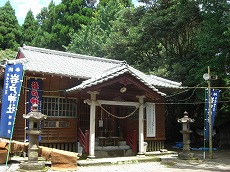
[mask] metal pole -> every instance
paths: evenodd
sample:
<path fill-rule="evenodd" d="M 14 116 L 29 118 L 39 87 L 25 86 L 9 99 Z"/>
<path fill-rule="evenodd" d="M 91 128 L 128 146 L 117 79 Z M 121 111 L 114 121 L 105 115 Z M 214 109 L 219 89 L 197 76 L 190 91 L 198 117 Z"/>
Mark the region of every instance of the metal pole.
<path fill-rule="evenodd" d="M 211 77 L 210 72 L 210 68 L 208 65 L 208 74 L 209 78 L 207 82 L 208 82 L 208 95 L 209 105 L 208 109 L 209 119 L 209 156 L 211 160 L 213 158 L 212 145 L 212 118 L 211 103 Z"/>

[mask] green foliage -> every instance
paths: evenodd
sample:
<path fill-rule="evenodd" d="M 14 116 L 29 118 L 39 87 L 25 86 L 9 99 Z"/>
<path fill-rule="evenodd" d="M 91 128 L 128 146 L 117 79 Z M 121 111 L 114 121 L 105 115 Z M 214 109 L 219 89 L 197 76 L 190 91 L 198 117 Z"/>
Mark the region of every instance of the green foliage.
<path fill-rule="evenodd" d="M 116 15 L 116 20 L 112 22 L 113 27 L 112 28 L 108 40 L 107 38 L 106 50 L 108 58 L 111 58 L 121 60 L 126 60 L 129 64 L 134 65 L 140 65 L 144 61 L 143 56 L 140 56 L 141 52 L 141 51 L 136 50 L 143 45 L 138 45 L 138 41 L 141 37 L 140 28 L 135 21 L 139 21 L 145 12 L 145 10 L 144 9 L 136 11 L 131 8 L 127 8 L 122 10 Z"/>
<path fill-rule="evenodd" d="M 191 80 L 187 77 L 188 71 L 195 66 L 197 61 L 193 60 L 196 55 L 196 51 L 194 51 L 194 35 L 199 29 L 199 25 L 202 18 L 199 11 L 199 7 L 196 2 L 192 1 L 172 0 L 174 1 L 156 1 L 154 5 L 147 7 L 139 7 L 132 11 L 131 9 L 127 9 L 117 15 L 117 20 L 113 23 L 113 27 L 107 42 L 107 52 L 109 58 L 124 59 L 130 64 L 145 72 L 155 74 L 160 74 L 163 76 L 187 83 Z"/>
<path fill-rule="evenodd" d="M 32 45 L 32 41 L 37 37 L 38 24 L 34 17 L 34 16 L 31 10 L 29 10 L 24 21 L 24 24 L 22 26 L 22 41 L 20 41 L 24 44 L 28 45 Z"/>
<path fill-rule="evenodd" d="M 112 21 L 116 20 L 116 14 L 121 10 L 130 5 L 129 1 L 113 0 L 105 0 L 100 2 L 98 6 L 94 13 L 95 18 L 86 26 L 82 26 L 82 29 L 75 33 L 71 35 L 71 43 L 67 48 L 68 51 L 85 54 L 89 55 L 100 56 L 104 56 L 108 53 L 105 49 L 106 43 L 112 28 Z"/>
<path fill-rule="evenodd" d="M 42 8 L 40 13 L 37 15 L 38 25 L 37 35 L 33 41 L 32 40 L 32 45 L 45 48 L 53 49 L 57 49 L 56 46 L 57 40 L 56 35 L 57 34 L 53 33 L 52 28 L 56 23 L 57 19 L 56 14 L 57 16 L 55 9 L 56 7 L 52 0 L 51 2 L 48 7 L 48 8 L 46 7 Z"/>
<path fill-rule="evenodd" d="M 10 60 L 15 59 L 15 58 L 17 54 L 17 52 L 9 49 L 4 49 L 6 50 L 0 50 L 0 61 L 6 60 L 6 59 Z"/>
<path fill-rule="evenodd" d="M 15 12 L 11 5 L 9 1 L 7 1 L 5 5 L 2 7 L 0 7 L 0 49 L 4 50 L 7 49 L 17 50 L 20 44 L 21 34 L 21 30 L 15 15 Z"/>
<path fill-rule="evenodd" d="M 33 41 L 33 45 L 34 45 L 51 49 L 62 50 L 64 51 L 66 46 L 70 43 L 70 35 L 71 35 L 83 26 L 88 24 L 91 20 L 91 19 L 93 12 L 92 8 L 89 8 L 87 3 L 83 0 L 75 0 L 71 1 L 63 0 L 59 5 L 55 6 L 55 5 L 51 0 L 51 2 L 48 7 L 49 8 L 43 8 L 39 14 L 37 16 L 38 22 L 40 26 L 38 30 L 38 35 Z"/>
<path fill-rule="evenodd" d="M 230 82 L 230 53 L 229 55 L 230 49 L 230 36 L 229 32 L 230 26 L 230 4 L 225 0 L 213 1 L 215 0 L 211 0 L 207 1 L 200 1 L 203 5 L 202 11 L 204 19 L 201 26 L 201 32 L 197 34 L 197 49 L 199 53 L 200 61 L 197 70 L 198 71 L 203 68 L 202 64 L 206 64 L 210 66 L 212 74 L 218 75 L 219 79 L 216 81 L 212 81 L 212 86 L 228 86 L 229 88 Z M 222 89 L 220 98 L 223 102 L 219 104 L 220 106 L 220 112 L 219 110 L 220 117 L 225 116 L 229 113 L 230 109 L 229 103 L 230 89 Z"/>

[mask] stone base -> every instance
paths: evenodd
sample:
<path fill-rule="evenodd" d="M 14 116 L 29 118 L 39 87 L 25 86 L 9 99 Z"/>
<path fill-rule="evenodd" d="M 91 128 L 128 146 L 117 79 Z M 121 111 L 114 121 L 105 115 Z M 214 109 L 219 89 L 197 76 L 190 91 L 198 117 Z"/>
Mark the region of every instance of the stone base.
<path fill-rule="evenodd" d="M 27 171 L 36 172 L 43 172 L 45 169 L 45 162 L 23 162 L 20 164 L 20 168 L 19 171 L 24 172 L 29 172 Z"/>
<path fill-rule="evenodd" d="M 188 152 L 180 152 L 178 155 L 179 158 L 182 159 L 186 160 L 194 158 L 194 153 Z"/>

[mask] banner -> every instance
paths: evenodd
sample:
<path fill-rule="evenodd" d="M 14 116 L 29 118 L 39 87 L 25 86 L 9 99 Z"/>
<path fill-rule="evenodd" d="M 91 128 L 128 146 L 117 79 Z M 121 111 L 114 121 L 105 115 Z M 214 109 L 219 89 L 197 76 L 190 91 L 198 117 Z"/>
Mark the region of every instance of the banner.
<path fill-rule="evenodd" d="M 146 125 L 147 135 L 146 133 L 147 137 L 155 137 L 156 135 L 156 126 L 155 111 L 155 103 L 146 103 L 146 123 L 147 127 Z"/>
<path fill-rule="evenodd" d="M 220 90 L 211 90 L 211 104 L 212 126 L 212 130 L 214 125 L 215 119 L 217 106 L 219 94 L 220 94 Z M 209 140 L 209 98 L 208 89 L 206 89 L 206 93 L 205 114 L 205 139 L 208 140 Z"/>
<path fill-rule="evenodd" d="M 40 79 L 30 78 L 28 81 L 27 85 L 28 89 L 27 98 L 27 113 L 31 112 L 33 109 L 33 104 L 38 104 L 38 111 L 41 111 L 42 103 L 42 79 Z"/>
<path fill-rule="evenodd" d="M 23 75 L 23 65 L 21 64 L 7 64 L 5 69 L 4 82 L 3 92 L 2 103 L 1 122 L 0 125 L 0 137 L 7 138 L 12 138 L 13 131 L 16 113 L 18 105 L 18 102 L 20 94 L 21 86 Z"/>
<path fill-rule="evenodd" d="M 42 105 L 42 79 L 30 78 L 27 83 L 28 90 L 27 97 L 27 114 L 33 110 L 33 105 L 36 104 L 38 105 L 38 111 L 41 111 Z M 29 120 L 27 120 L 26 123 L 27 129 L 29 129 Z M 29 138 L 29 137 L 26 133 L 26 139 L 28 142 Z M 39 135 L 39 141 L 41 141 L 41 135 Z"/>

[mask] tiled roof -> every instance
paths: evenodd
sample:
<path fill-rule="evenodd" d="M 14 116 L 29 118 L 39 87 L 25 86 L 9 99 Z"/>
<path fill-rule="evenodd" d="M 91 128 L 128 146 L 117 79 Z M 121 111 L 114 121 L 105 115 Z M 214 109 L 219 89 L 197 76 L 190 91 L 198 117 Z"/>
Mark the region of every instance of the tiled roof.
<path fill-rule="evenodd" d="M 123 61 L 114 60 L 102 58 L 83 55 L 64 52 L 28 46 L 24 46 L 19 48 L 19 52 L 18 57 L 21 59 L 17 59 L 16 61 L 24 64 L 25 70 L 30 72 L 50 74 L 63 76 L 76 77 L 86 79 L 81 84 L 77 86 L 67 90 L 67 92 L 77 91 L 93 86 L 120 75 L 125 73 L 129 73 L 138 79 L 154 91 L 156 91 L 162 95 L 165 94 L 157 91 L 156 87 L 173 88 L 181 88 L 181 83 L 176 82 L 165 79 L 152 75 L 147 75 L 140 71 L 130 66 Z M 23 55 L 22 59 L 19 55 Z"/>
<path fill-rule="evenodd" d="M 24 46 L 19 48 L 19 52 L 23 54 L 24 58 L 16 60 L 21 61 L 24 65 L 26 71 L 44 73 L 64 76 L 75 77 L 87 79 L 102 73 L 105 70 L 113 67 L 119 65 L 122 61 L 113 60 L 89 56 L 64 52 L 33 47 L 28 46 Z"/>
<path fill-rule="evenodd" d="M 135 69 L 128 65 L 124 64 L 123 64 L 118 67 L 106 71 L 100 75 L 93 77 L 90 79 L 84 81 L 79 85 L 65 91 L 68 92 L 80 91 L 84 89 L 101 83 L 108 80 L 125 73 L 128 73 L 134 76 L 135 77 L 147 86 L 153 90 L 157 92 L 163 96 L 166 95 L 163 93 L 158 91 L 152 83 L 156 83 L 156 85 L 163 87 L 178 88 L 180 87 L 180 83 L 175 82 L 164 79 L 159 77 L 155 78 L 154 77 L 156 76 L 150 75 L 146 75 L 143 73 Z M 158 80 L 159 78 L 159 82 Z"/>

